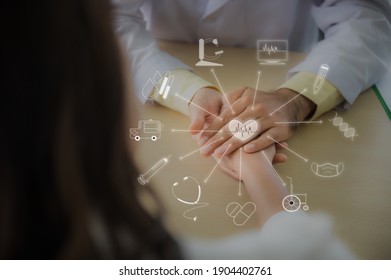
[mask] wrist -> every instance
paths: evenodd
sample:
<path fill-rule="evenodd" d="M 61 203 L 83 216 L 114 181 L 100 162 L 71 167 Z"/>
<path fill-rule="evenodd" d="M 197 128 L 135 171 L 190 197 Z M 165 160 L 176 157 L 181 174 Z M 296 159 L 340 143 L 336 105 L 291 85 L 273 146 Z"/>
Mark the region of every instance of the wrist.
<path fill-rule="evenodd" d="M 297 92 L 287 88 L 281 88 L 276 91 L 276 95 L 277 94 L 283 97 L 288 101 L 293 99 L 292 104 L 292 112 L 294 116 L 295 116 L 297 121 L 302 121 L 311 117 L 312 116 L 316 109 L 316 104 L 306 97 Z"/>
<path fill-rule="evenodd" d="M 245 181 L 249 178 L 253 178 L 255 176 L 260 176 L 262 177 L 267 175 L 272 169 L 271 165 L 270 164 L 264 156 L 260 153 L 256 153 L 252 154 L 244 155 L 244 157 L 242 161 L 242 177 L 243 181 Z"/>
<path fill-rule="evenodd" d="M 200 88 L 196 91 L 191 99 L 188 104 L 188 107 L 192 102 L 192 101 L 199 97 L 200 96 L 204 95 L 208 95 L 218 93 L 216 89 L 212 87 L 203 87 L 201 88 Z"/>

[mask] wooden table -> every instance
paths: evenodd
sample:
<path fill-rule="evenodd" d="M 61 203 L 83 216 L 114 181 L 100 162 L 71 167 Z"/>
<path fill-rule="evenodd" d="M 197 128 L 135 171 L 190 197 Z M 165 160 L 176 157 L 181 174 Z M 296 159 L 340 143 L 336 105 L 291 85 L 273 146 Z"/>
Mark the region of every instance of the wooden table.
<path fill-rule="evenodd" d="M 337 112 L 348 126 L 354 128 L 358 136 L 353 140 L 344 136 L 343 132 L 331 122 L 335 115 L 334 111 L 321 116 L 322 124 L 308 124 L 301 126 L 295 134 L 288 142 L 291 149 L 303 157 L 308 158 L 308 163 L 287 150 L 289 158 L 287 163 L 276 165 L 276 170 L 285 182 L 289 182 L 287 175 L 293 178 L 294 193 L 307 194 L 308 212 L 323 211 L 334 217 L 337 234 L 349 245 L 359 258 L 368 259 L 391 259 L 391 124 L 372 90 L 368 90 L 361 95 L 353 106 L 346 112 Z M 235 225 L 232 218 L 226 212 L 227 205 L 232 202 L 243 204 L 250 201 L 244 186 L 242 186 L 242 195 L 238 195 L 239 183 L 216 168 L 206 184 L 203 181 L 217 164 L 213 159 L 203 159 L 198 152 L 180 159 L 178 158 L 199 149 L 188 132 L 175 132 L 171 130 L 187 130 L 190 120 L 183 115 L 158 105 L 137 103 L 140 112 L 129 121 L 129 127 L 137 127 L 138 120 L 159 120 L 162 125 L 161 137 L 157 141 L 143 140 L 138 142 L 128 140 L 134 149 L 135 158 L 141 172 L 145 172 L 161 159 L 170 155 L 168 162 L 151 180 L 149 184 L 159 196 L 165 207 L 166 224 L 173 233 L 208 238 L 217 238 L 257 227 L 257 219 L 253 215 L 243 227 Z M 218 60 L 225 67 L 215 67 L 215 71 L 225 91 L 246 85 L 255 88 L 257 70 L 262 70 L 262 80 L 258 88 L 271 91 L 285 80 L 287 70 L 302 60 L 305 55 L 290 53 L 287 66 L 263 66 L 258 64 L 254 49 L 224 48 L 224 53 Z M 198 49 L 196 45 L 163 42 L 161 48 L 190 65 L 194 65 L 198 60 Z M 311 170 L 311 162 L 322 163 L 343 163 L 344 169 L 341 175 L 331 178 L 317 177 Z M 206 206 L 186 212 L 188 219 L 183 216 L 184 211 L 196 206 L 179 202 L 172 193 L 172 183 L 179 182 L 174 191 L 179 198 L 190 201 L 197 200 L 197 186 L 193 179 L 184 180 L 186 176 L 193 177 L 200 183 L 201 195 L 199 202 L 207 202 Z M 209 81 L 216 83 L 209 67 L 194 67 L 195 73 Z"/>

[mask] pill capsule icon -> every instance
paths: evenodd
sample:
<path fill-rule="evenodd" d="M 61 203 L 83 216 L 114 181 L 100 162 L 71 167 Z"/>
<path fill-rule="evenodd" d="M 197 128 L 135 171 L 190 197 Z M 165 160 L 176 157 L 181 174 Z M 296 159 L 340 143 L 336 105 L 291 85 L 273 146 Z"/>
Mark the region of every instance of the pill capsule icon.
<path fill-rule="evenodd" d="M 238 204 L 240 203 L 234 202 L 232 202 L 227 205 L 226 210 L 227 215 L 228 215 L 233 218 L 233 221 L 235 225 L 239 226 L 243 226 L 251 217 L 255 212 L 256 208 L 256 205 L 252 202 L 247 202 L 243 205 Z"/>

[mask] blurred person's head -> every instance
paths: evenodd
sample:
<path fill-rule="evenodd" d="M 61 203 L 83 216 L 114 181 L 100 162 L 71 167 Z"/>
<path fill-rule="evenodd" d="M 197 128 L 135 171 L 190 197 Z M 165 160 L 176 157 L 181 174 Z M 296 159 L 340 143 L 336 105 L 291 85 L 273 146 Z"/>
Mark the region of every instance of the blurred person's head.
<path fill-rule="evenodd" d="M 2 33 L 1 60 L 3 80 L 1 84 L 0 121 L 0 258 L 38 258 L 42 259 L 63 258 L 179 258 L 177 245 L 162 226 L 161 222 L 146 212 L 139 201 L 136 182 L 137 173 L 127 150 L 127 130 L 124 125 L 124 96 L 125 88 L 118 45 L 111 24 L 109 0 L 44 0 L 40 1 L 9 1 L 2 5 L 1 27 Z"/>

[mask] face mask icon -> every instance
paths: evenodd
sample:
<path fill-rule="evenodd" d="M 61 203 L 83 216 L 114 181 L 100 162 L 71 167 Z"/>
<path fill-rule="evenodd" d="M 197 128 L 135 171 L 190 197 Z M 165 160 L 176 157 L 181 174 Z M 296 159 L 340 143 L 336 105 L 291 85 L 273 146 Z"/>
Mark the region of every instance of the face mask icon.
<path fill-rule="evenodd" d="M 312 161 L 311 165 L 311 169 L 314 174 L 320 177 L 328 178 L 333 177 L 339 176 L 343 171 L 344 169 L 344 164 L 341 162 L 337 164 L 326 163 L 322 164 L 318 164 Z"/>

